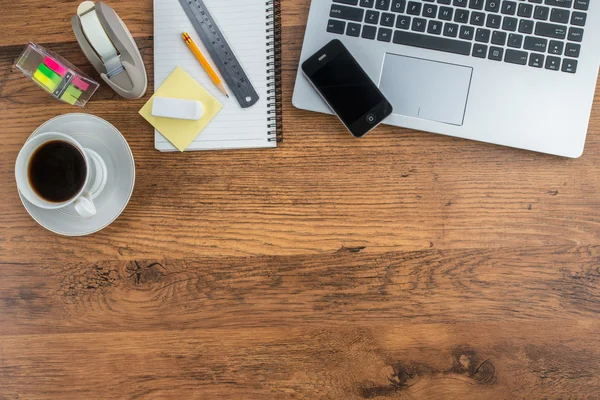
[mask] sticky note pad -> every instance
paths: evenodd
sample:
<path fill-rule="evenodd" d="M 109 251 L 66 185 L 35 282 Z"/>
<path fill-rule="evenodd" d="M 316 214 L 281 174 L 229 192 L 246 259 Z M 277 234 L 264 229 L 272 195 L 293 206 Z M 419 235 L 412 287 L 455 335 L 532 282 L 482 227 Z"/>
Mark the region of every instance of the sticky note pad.
<path fill-rule="evenodd" d="M 39 69 L 34 73 L 32 79 L 35 81 L 39 84 L 45 89 L 49 92 L 51 93 L 57 88 L 60 81 L 53 80 L 45 74 Z"/>
<path fill-rule="evenodd" d="M 222 104 L 207 91 L 196 81 L 185 72 L 181 67 L 177 67 L 165 81 L 162 85 L 144 106 L 139 113 L 176 147 L 176 148 L 183 152 L 194 140 L 222 108 Z M 155 97 L 160 97 L 173 98 L 187 100 L 195 100 L 200 102 L 204 109 L 204 114 L 200 120 L 195 121 L 157 117 L 152 115 L 153 102 Z"/>
<path fill-rule="evenodd" d="M 37 71 L 42 73 L 57 84 L 61 83 L 62 77 L 48 67 L 44 64 L 40 64 Z"/>
<path fill-rule="evenodd" d="M 79 76 L 75 76 L 72 82 L 72 84 L 83 91 L 85 91 L 89 88 L 89 84 L 82 80 Z"/>
<path fill-rule="evenodd" d="M 55 60 L 49 57 L 46 57 L 43 64 L 47 66 L 48 68 L 56 73 L 60 76 L 62 77 L 63 76 L 67 73 L 67 69 L 62 65 Z"/>
<path fill-rule="evenodd" d="M 72 96 L 68 93 L 65 92 L 61 97 L 61 101 L 62 100 L 72 105 L 75 105 L 76 101 L 77 103 L 78 98 Z"/>
<path fill-rule="evenodd" d="M 78 98 L 81 96 L 82 92 L 82 91 L 79 90 L 72 85 L 68 85 L 70 86 L 65 90 L 65 92 L 73 97 Z"/>

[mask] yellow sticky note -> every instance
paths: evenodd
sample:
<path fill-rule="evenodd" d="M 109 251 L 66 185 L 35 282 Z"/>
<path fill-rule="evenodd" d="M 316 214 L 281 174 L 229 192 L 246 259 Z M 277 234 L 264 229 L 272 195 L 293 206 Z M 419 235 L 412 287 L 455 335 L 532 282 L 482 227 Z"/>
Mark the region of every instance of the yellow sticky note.
<path fill-rule="evenodd" d="M 181 151 L 185 150 L 216 115 L 222 109 L 222 104 L 207 91 L 195 80 L 186 73 L 181 67 L 177 67 L 139 112 L 147 121 L 151 124 L 177 148 Z M 169 118 L 155 117 L 152 114 L 153 101 L 155 97 L 161 97 L 200 101 L 204 109 L 204 113 L 201 119 L 197 121 L 182 120 Z"/>
<path fill-rule="evenodd" d="M 62 100 L 72 105 L 75 105 L 76 101 L 77 103 L 78 98 L 74 97 L 68 93 L 64 93 L 60 100 Z"/>
<path fill-rule="evenodd" d="M 45 75 L 40 71 L 38 69 L 33 76 L 33 79 L 45 88 L 48 92 L 52 93 L 57 87 L 60 82 L 60 79 L 57 83 L 50 78 Z"/>

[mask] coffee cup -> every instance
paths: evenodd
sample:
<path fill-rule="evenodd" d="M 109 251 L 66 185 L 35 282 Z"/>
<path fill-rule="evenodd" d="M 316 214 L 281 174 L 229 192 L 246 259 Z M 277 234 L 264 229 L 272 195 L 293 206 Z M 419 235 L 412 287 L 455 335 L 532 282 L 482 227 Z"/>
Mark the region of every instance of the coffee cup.
<path fill-rule="evenodd" d="M 18 188 L 21 193 L 29 202 L 38 207 L 51 210 L 64 208 L 72 204 L 77 212 L 81 217 L 89 219 L 96 215 L 97 211 L 94 201 L 106 186 L 107 176 L 106 164 L 99 154 L 92 150 L 84 147 L 76 140 L 70 136 L 62 133 L 50 132 L 38 135 L 27 141 L 18 155 L 15 167 L 15 175 Z"/>

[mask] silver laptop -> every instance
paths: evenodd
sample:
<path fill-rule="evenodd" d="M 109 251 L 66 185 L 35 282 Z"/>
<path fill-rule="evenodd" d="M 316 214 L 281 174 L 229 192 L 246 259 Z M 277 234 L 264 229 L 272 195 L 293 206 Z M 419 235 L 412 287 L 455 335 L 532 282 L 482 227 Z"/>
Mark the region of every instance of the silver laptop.
<path fill-rule="evenodd" d="M 600 2 L 596 0 L 435 0 L 312 0 L 301 58 L 301 63 L 334 38 L 341 40 L 380 88 L 394 107 L 394 114 L 384 121 L 388 124 L 574 158 L 583 152 L 594 95 L 600 58 Z M 295 107 L 318 112 L 333 113 L 299 70 L 293 98 Z"/>

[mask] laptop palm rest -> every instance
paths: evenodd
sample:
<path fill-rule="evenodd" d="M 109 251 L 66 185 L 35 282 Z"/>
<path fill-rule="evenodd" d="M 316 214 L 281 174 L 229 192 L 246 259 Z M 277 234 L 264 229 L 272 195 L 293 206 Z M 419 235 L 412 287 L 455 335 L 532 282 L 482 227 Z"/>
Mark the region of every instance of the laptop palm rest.
<path fill-rule="evenodd" d="M 464 117 L 473 68 L 463 66 L 386 53 L 379 87 L 393 107 L 395 114 L 425 119 L 459 126 L 463 124 Z"/>

